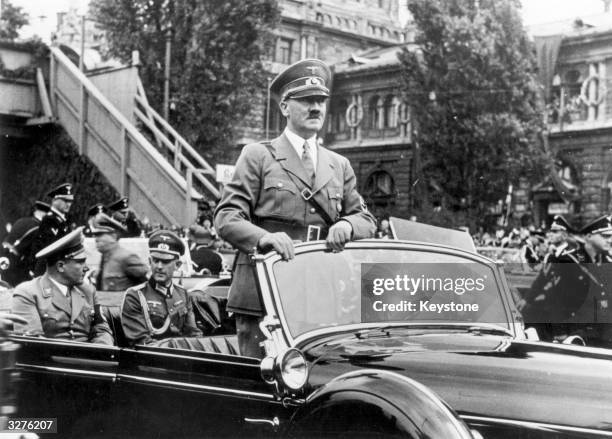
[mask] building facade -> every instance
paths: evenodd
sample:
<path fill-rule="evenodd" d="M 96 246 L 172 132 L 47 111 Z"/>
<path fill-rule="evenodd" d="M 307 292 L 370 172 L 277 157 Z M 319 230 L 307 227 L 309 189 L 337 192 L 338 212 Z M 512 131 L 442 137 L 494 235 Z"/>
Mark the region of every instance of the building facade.
<path fill-rule="evenodd" d="M 275 47 L 270 59 L 266 61 L 266 67 L 270 74 L 269 80 L 289 65 L 304 58 L 318 58 L 332 65 L 345 61 L 351 56 L 368 50 L 392 47 L 404 40 L 405 34 L 399 23 L 399 0 L 280 0 L 281 14 L 280 26 L 275 30 L 276 38 Z M 261 103 L 243 123 L 239 130 L 237 144 L 242 145 L 265 138 L 275 138 L 284 128 L 284 120 L 273 97 L 262 95 Z"/>
<path fill-rule="evenodd" d="M 550 72 L 543 84 L 547 95 L 547 119 L 549 131 L 549 151 L 554 160 L 554 168 L 550 178 L 531 190 L 533 215 L 538 222 L 549 223 L 554 214 L 564 214 L 577 228 L 598 216 L 612 212 L 612 20 L 609 14 L 602 14 L 596 26 L 589 24 L 588 20 L 578 20 L 570 24 L 563 30 L 541 37 L 536 37 L 540 58 L 540 69 Z M 543 53 L 549 53 L 548 59 L 553 59 L 547 67 Z"/>

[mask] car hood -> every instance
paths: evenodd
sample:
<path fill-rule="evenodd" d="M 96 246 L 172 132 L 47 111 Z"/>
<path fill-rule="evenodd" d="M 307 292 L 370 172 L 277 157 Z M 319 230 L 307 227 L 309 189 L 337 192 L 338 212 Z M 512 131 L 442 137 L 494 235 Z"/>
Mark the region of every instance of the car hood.
<path fill-rule="evenodd" d="M 465 332 L 421 332 L 392 330 L 366 335 L 338 334 L 304 344 L 302 349 L 311 364 L 310 386 L 317 388 L 343 373 L 366 368 L 385 370 L 405 375 L 427 386 L 434 391 L 461 415 L 509 419 L 607 430 L 612 431 L 612 351 L 540 342 L 517 341 L 509 337 Z"/>

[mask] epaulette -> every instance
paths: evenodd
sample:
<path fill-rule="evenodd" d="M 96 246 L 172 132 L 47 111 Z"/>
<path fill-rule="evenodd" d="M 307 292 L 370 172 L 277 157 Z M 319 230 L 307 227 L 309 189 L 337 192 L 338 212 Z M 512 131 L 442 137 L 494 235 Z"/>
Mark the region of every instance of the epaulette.
<path fill-rule="evenodd" d="M 148 281 L 146 281 L 142 283 L 131 287 L 129 289 L 137 290 L 141 290 L 146 289 L 146 287 L 148 283 Z"/>

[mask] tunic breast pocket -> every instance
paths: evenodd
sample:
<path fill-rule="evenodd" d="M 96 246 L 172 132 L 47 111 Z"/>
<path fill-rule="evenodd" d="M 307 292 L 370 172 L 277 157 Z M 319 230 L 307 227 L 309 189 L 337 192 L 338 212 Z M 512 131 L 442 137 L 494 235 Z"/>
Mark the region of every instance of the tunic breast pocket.
<path fill-rule="evenodd" d="M 287 217 L 292 217 L 295 213 L 296 203 L 297 191 L 293 183 L 287 180 L 274 178 L 265 180 L 264 185 L 264 192 L 260 202 L 263 213 L 270 217 L 276 216 Z"/>
<path fill-rule="evenodd" d="M 329 186 L 327 187 L 329 202 L 329 211 L 331 218 L 335 220 L 342 215 L 343 207 L 343 192 L 342 187 L 338 186 Z"/>

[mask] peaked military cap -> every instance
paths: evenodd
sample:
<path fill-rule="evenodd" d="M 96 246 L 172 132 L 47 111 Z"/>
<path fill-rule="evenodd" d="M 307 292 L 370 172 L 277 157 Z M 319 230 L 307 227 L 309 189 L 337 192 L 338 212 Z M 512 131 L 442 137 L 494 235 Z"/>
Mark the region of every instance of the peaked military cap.
<path fill-rule="evenodd" d="M 564 217 L 560 215 L 555 215 L 551 224 L 550 229 L 552 231 L 562 231 L 573 232 L 572 228 Z"/>
<path fill-rule="evenodd" d="M 608 234 L 612 233 L 612 216 L 608 215 L 596 219 L 585 226 L 580 230 L 580 233 L 585 235 L 590 234 L 604 233 Z"/>
<path fill-rule="evenodd" d="M 127 209 L 129 205 L 129 198 L 127 197 L 123 197 L 108 205 L 107 207 L 110 212 L 114 212 L 119 211 L 125 209 Z"/>
<path fill-rule="evenodd" d="M 48 212 L 50 209 L 50 205 L 41 201 L 35 201 L 34 206 L 34 207 L 36 210 L 40 210 L 44 212 Z"/>
<path fill-rule="evenodd" d="M 184 254 L 185 250 L 185 246 L 182 240 L 173 232 L 166 230 L 161 230 L 154 233 L 150 236 L 148 245 L 151 256 L 156 257 L 154 258 L 169 260 L 178 258 Z"/>
<path fill-rule="evenodd" d="M 84 239 L 82 231 L 83 227 L 80 227 L 55 241 L 38 252 L 35 257 L 38 259 L 56 260 L 65 259 L 86 259 L 86 253 L 83 245 Z"/>
<path fill-rule="evenodd" d="M 270 85 L 270 92 L 278 97 L 282 100 L 289 98 L 300 98 L 310 96 L 321 96 L 328 97 L 330 92 L 328 87 L 331 79 L 331 70 L 323 61 L 316 59 L 305 59 L 295 63 L 288 67 L 275 78 Z"/>
<path fill-rule="evenodd" d="M 105 205 L 101 203 L 97 203 L 89 208 L 87 212 L 87 215 L 91 217 L 91 216 L 95 216 L 100 213 L 108 213 L 108 210 Z"/>
<path fill-rule="evenodd" d="M 47 196 L 53 199 L 58 198 L 70 201 L 74 201 L 74 197 L 73 186 L 69 183 L 63 183 L 47 193 Z"/>
<path fill-rule="evenodd" d="M 93 235 L 99 234 L 112 233 L 118 232 L 119 233 L 123 233 L 127 232 L 127 228 L 123 226 L 120 222 L 110 217 L 105 213 L 101 212 L 96 215 L 92 223 L 91 231 Z"/>

